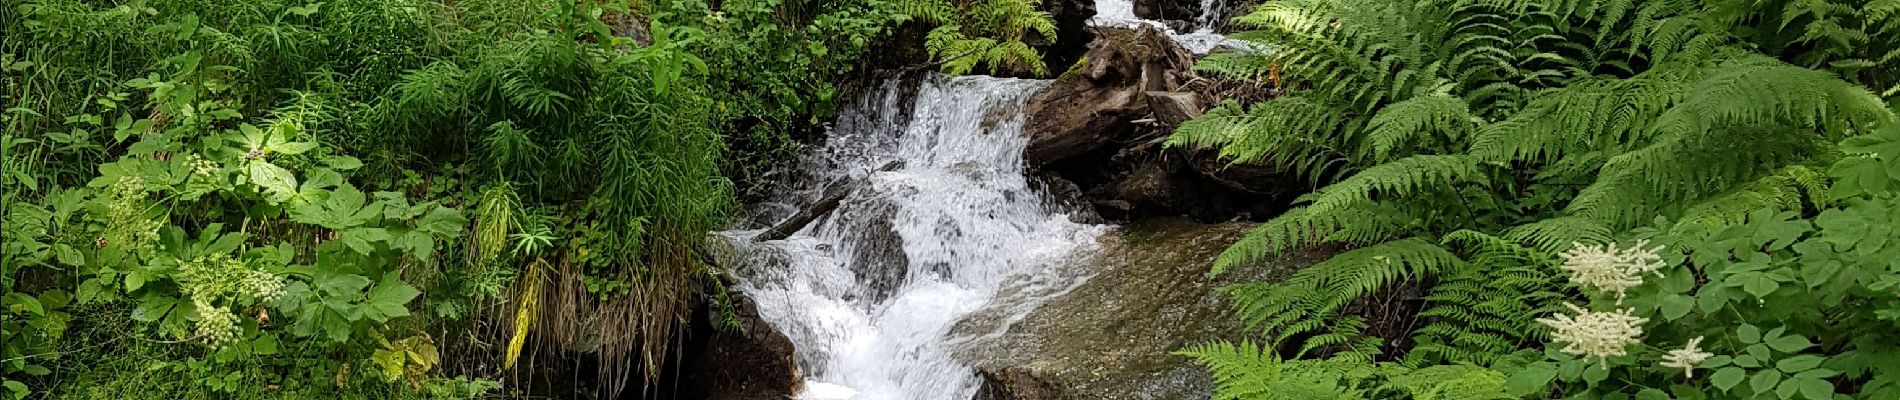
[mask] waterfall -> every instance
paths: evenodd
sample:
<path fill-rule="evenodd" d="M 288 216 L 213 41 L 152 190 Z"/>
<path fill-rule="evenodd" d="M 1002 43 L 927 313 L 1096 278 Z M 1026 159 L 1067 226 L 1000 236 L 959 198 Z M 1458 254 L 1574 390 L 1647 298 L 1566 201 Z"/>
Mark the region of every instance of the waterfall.
<path fill-rule="evenodd" d="M 1224 46 L 1240 48 L 1247 48 L 1245 42 L 1228 39 L 1214 30 L 1216 24 L 1222 16 L 1222 3 L 1218 0 L 1200 0 L 1201 12 L 1195 19 L 1193 31 L 1181 34 L 1159 21 L 1143 19 L 1135 15 L 1133 0 L 1095 0 L 1096 15 L 1088 21 L 1093 26 L 1136 28 L 1143 26 L 1152 26 L 1162 31 L 1184 48 L 1196 55 L 1205 55 L 1217 48 Z"/>
<path fill-rule="evenodd" d="M 834 182 L 857 182 L 857 189 L 829 216 L 787 239 L 748 244 L 740 239 L 757 232 L 727 232 L 748 256 L 777 260 L 773 263 L 737 269 L 739 288 L 758 304 L 762 318 L 792 339 L 800 367 L 808 379 L 802 399 L 916 400 L 969 400 L 981 383 L 972 369 L 953 358 L 951 328 L 960 318 L 989 304 L 1006 281 L 1043 279 L 1050 265 L 1074 252 L 1091 248 L 1105 227 L 1075 223 L 1035 193 L 1024 174 L 1023 104 L 1048 81 L 971 76 L 954 78 L 930 77 L 918 89 L 909 113 L 903 113 L 904 87 L 894 80 L 845 111 L 834 126 L 826 144 L 808 159 L 809 188 L 789 201 L 809 202 Z"/>

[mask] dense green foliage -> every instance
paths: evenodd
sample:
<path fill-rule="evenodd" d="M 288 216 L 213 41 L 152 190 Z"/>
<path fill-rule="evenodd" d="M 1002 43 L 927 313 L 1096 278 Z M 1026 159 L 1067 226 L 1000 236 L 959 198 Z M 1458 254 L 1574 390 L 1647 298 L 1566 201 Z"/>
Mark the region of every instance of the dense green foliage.
<path fill-rule="evenodd" d="M 1208 57 L 1197 68 L 1214 74 L 1253 79 L 1272 72 L 1285 77 L 1286 96 L 1246 106 L 1230 103 L 1182 126 L 1173 145 L 1210 146 L 1241 163 L 1281 165 L 1323 185 L 1221 256 L 1215 272 L 1247 265 L 1250 261 L 1317 245 L 1340 245 L 1350 249 L 1283 282 L 1246 284 L 1228 289 L 1244 317 L 1283 352 L 1410 365 L 1478 365 L 1511 374 L 1511 398 L 1892 398 L 1897 265 L 1892 265 L 1892 218 L 1900 168 L 1890 143 L 1900 138 L 1891 108 L 1899 77 L 1895 2 L 1271 0 L 1238 21 L 1259 30 L 1236 35 L 1282 46 L 1268 53 L 1227 53 Z M 1648 321 L 1646 347 L 1606 361 L 1577 359 L 1540 317 L 1572 312 L 1563 304 L 1590 298 L 1596 311 L 1628 307 Z M 1648 240 L 1670 261 L 1626 295 L 1581 289 L 1569 251 L 1578 246 Z M 1701 368 L 1724 367 L 1713 380 L 1653 366 L 1668 346 L 1683 346 L 1691 337 L 1718 355 Z M 1300 363 L 1195 355 L 1219 370 L 1237 362 L 1265 363 L 1221 375 L 1238 399 L 1255 378 L 1247 371 L 1309 368 Z M 1383 304 L 1411 289 L 1425 292 L 1423 304 L 1399 310 Z M 1418 316 L 1368 321 L 1377 312 Z M 1400 398 L 1349 393 L 1340 398 Z"/>
<path fill-rule="evenodd" d="M 1026 1 L 979 5 L 872 1 L 572 2 L 527 0 L 387 1 L 7 0 L 0 10 L 5 135 L 0 135 L 0 268 L 0 398 L 88 398 L 473 397 L 495 393 L 519 362 L 580 351 L 601 358 L 597 396 L 654 392 L 700 292 L 719 292 L 699 248 L 706 232 L 721 226 L 736 195 L 760 195 L 769 184 L 736 193 L 732 180 L 763 181 L 798 148 L 793 135 L 829 115 L 840 78 L 855 71 L 863 55 L 904 27 L 952 32 L 955 49 L 935 54 L 945 71 L 960 73 L 978 69 L 1042 71 L 1028 36 L 1050 39 L 1048 16 Z"/>

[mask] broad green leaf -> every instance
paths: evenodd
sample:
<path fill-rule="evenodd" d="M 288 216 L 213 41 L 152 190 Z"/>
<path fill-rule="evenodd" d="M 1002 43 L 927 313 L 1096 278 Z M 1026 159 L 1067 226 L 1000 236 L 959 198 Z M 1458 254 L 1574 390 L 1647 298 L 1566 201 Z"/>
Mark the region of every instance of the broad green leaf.
<path fill-rule="evenodd" d="M 86 265 L 85 257 L 81 252 L 70 245 L 63 243 L 54 245 L 57 262 L 65 266 L 77 267 Z"/>
<path fill-rule="evenodd" d="M 296 194 L 297 180 L 291 172 L 283 168 L 270 163 L 259 160 L 254 160 L 248 164 L 248 175 L 251 182 L 269 192 L 274 196 L 280 196 L 285 200 Z"/>
<path fill-rule="evenodd" d="M 1746 376 L 1746 370 L 1736 367 L 1727 367 L 1719 370 L 1710 376 L 1710 381 L 1716 388 L 1727 391 L 1733 388 L 1743 381 Z"/>
<path fill-rule="evenodd" d="M 1776 363 L 1776 368 L 1783 372 L 1791 374 L 1809 370 L 1819 366 L 1826 359 L 1823 357 L 1805 354 L 1791 357 L 1780 360 Z"/>
<path fill-rule="evenodd" d="M 1639 391 L 1635 397 L 1636 400 L 1672 400 L 1670 396 L 1661 390 L 1652 388 L 1645 388 Z"/>
<path fill-rule="evenodd" d="M 1601 382 L 1608 378 L 1609 369 L 1600 364 L 1591 364 L 1585 367 L 1582 376 L 1585 381 L 1594 384 Z"/>
<path fill-rule="evenodd" d="M 1799 335 L 1789 335 L 1780 337 L 1770 340 L 1767 344 L 1776 350 L 1789 353 L 1799 352 L 1813 346 L 1813 343 L 1809 341 L 1806 337 Z"/>
<path fill-rule="evenodd" d="M 389 241 L 391 237 L 387 230 L 382 228 L 356 228 L 343 231 L 339 234 L 339 240 L 343 241 L 346 245 L 360 254 L 369 255 L 376 249 L 375 243 Z"/>
<path fill-rule="evenodd" d="M 1557 375 L 1556 365 L 1548 362 L 1541 362 L 1528 365 L 1523 369 L 1511 375 L 1506 382 L 1506 388 L 1508 393 L 1523 395 L 1546 389 L 1549 384 Z"/>
<path fill-rule="evenodd" d="M 96 298 L 98 300 L 102 290 L 99 278 L 88 278 L 79 285 L 76 291 L 77 299 L 80 304 L 92 304 Z"/>
<path fill-rule="evenodd" d="M 63 290 L 53 289 L 39 293 L 37 299 L 45 310 L 56 310 L 64 308 L 71 303 L 72 296 Z"/>
<path fill-rule="evenodd" d="M 177 299 L 167 296 L 155 294 L 151 294 L 140 299 L 139 305 L 132 311 L 132 318 L 137 321 L 146 322 L 158 321 L 174 310 L 178 303 Z"/>
<path fill-rule="evenodd" d="M 252 342 L 252 350 L 254 354 L 261 355 L 273 355 L 278 353 L 278 341 L 275 334 L 266 332 L 259 335 L 257 339 Z"/>
<path fill-rule="evenodd" d="M 325 164 L 332 169 L 340 171 L 348 171 L 357 169 L 363 166 L 362 161 L 356 157 L 346 156 L 330 156 L 325 159 Z"/>
<path fill-rule="evenodd" d="M 1783 399 L 1793 399 L 1798 389 L 1798 383 L 1793 380 L 1784 380 L 1774 390 L 1776 397 Z"/>
<path fill-rule="evenodd" d="M 1698 309 L 1704 314 L 1713 314 L 1723 309 L 1727 305 L 1730 298 L 1725 288 L 1712 285 L 1703 287 L 1696 295 Z"/>
<path fill-rule="evenodd" d="M 304 153 L 317 147 L 316 143 L 308 142 L 290 142 L 288 143 L 279 143 L 270 146 L 267 150 L 273 153 L 288 155 L 296 155 Z"/>
<path fill-rule="evenodd" d="M 1772 359 L 1772 353 L 1766 345 L 1757 343 L 1749 346 L 1746 348 L 1746 352 L 1751 356 L 1765 363 Z"/>
<path fill-rule="evenodd" d="M 0 387 L 4 387 L 7 391 L 9 396 L 8 398 L 12 400 L 18 400 L 23 399 L 32 393 L 25 384 L 17 381 L 10 380 L 6 380 L 0 383 Z"/>
<path fill-rule="evenodd" d="M 1738 274 L 1730 278 L 1730 282 L 1739 282 L 1745 291 L 1758 298 L 1764 298 L 1770 295 L 1780 287 L 1780 283 L 1770 275 L 1766 273 L 1755 271 L 1751 271 Z"/>
<path fill-rule="evenodd" d="M 24 293 L 16 292 L 11 292 L 0 298 L 0 304 L 4 304 L 6 312 L 15 314 L 22 313 L 29 313 L 35 315 L 46 315 L 46 309 L 38 299 Z"/>
<path fill-rule="evenodd" d="M 410 231 L 398 236 L 392 245 L 396 248 L 412 254 L 422 260 L 428 260 L 432 259 L 435 243 L 433 238 L 429 235 L 420 231 Z"/>
<path fill-rule="evenodd" d="M 353 274 L 334 274 L 316 283 L 316 288 L 327 296 L 347 296 L 361 293 L 371 282 L 367 277 Z"/>
<path fill-rule="evenodd" d="M 391 351 L 393 350 L 377 349 L 371 356 L 372 361 L 380 367 L 381 377 L 386 381 L 392 381 L 401 378 L 405 362 L 406 357 L 404 352 L 399 350 Z"/>
<path fill-rule="evenodd" d="M 1757 394 L 1765 393 L 1775 388 L 1783 376 L 1782 372 L 1772 369 L 1764 369 L 1756 372 L 1751 376 L 1749 381 L 1751 389 Z"/>
<path fill-rule="evenodd" d="M 438 237 L 456 237 L 460 235 L 469 222 L 459 211 L 444 207 L 436 207 L 421 218 L 416 225 L 415 230 L 428 233 Z"/>
<path fill-rule="evenodd" d="M 385 274 L 384 279 L 370 292 L 368 300 L 365 304 L 366 316 L 378 322 L 384 322 L 392 318 L 403 317 L 411 314 L 405 305 L 419 295 L 420 291 L 397 278 L 395 273 Z"/>
<path fill-rule="evenodd" d="M 1736 334 L 1738 335 L 1738 339 L 1747 344 L 1752 344 L 1760 342 L 1762 336 L 1759 328 L 1751 324 L 1744 324 L 1736 328 Z"/>
<path fill-rule="evenodd" d="M 1695 300 L 1687 296 L 1672 294 L 1664 294 L 1659 298 L 1661 315 L 1667 320 L 1676 320 L 1688 314 L 1694 307 Z"/>
<path fill-rule="evenodd" d="M 1815 400 L 1830 400 L 1834 398 L 1835 388 L 1831 382 L 1821 379 L 1801 379 L 1794 382 L 1799 382 L 1799 391 L 1802 396 L 1808 399 Z"/>

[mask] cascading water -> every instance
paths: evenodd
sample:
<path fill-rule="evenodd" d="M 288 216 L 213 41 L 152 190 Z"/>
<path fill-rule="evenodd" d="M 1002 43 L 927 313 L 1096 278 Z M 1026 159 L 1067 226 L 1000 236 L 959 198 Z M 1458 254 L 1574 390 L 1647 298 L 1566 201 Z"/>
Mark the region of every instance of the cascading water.
<path fill-rule="evenodd" d="M 1194 20 L 1194 28 L 1191 32 L 1179 33 L 1160 21 L 1143 19 L 1135 15 L 1133 0 L 1095 0 L 1096 15 L 1089 20 L 1089 24 L 1095 26 L 1133 28 L 1144 26 L 1152 26 L 1164 32 L 1184 48 L 1197 55 L 1204 55 L 1222 46 L 1241 48 L 1249 48 L 1246 42 L 1231 40 L 1213 30 L 1224 11 L 1221 0 L 1200 0 L 1201 13 Z"/>
<path fill-rule="evenodd" d="M 893 81 L 841 117 L 827 142 L 810 160 L 812 187 L 795 201 L 810 202 L 837 182 L 850 182 L 858 188 L 829 216 L 788 239 L 753 243 L 744 240 L 756 231 L 727 233 L 745 254 L 776 263 L 739 269 L 740 289 L 758 304 L 762 318 L 791 338 L 807 382 L 803 399 L 920 400 L 968 400 L 981 383 L 972 370 L 952 357 L 951 326 L 962 317 L 989 304 L 1006 280 L 1036 279 L 1056 261 L 1093 245 L 1105 227 L 1073 223 L 1031 188 L 1024 174 L 1023 104 L 1047 81 L 970 76 L 925 78 L 907 115 L 901 112 L 903 85 Z"/>

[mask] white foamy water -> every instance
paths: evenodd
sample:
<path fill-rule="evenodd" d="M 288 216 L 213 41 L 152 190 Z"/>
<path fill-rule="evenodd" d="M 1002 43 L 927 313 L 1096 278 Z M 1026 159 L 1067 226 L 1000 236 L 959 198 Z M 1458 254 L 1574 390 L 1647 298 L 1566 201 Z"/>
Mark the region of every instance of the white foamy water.
<path fill-rule="evenodd" d="M 1024 176 L 1023 103 L 1048 81 L 969 76 L 925 79 L 906 120 L 902 120 L 900 84 L 893 82 L 841 116 L 826 144 L 810 159 L 812 186 L 794 202 L 812 202 L 830 181 L 865 182 L 832 214 L 786 240 L 751 243 L 744 241 L 758 231 L 730 232 L 742 254 L 775 261 L 738 269 L 740 289 L 757 303 L 763 318 L 790 338 L 807 381 L 800 399 L 905 400 L 968 400 L 981 384 L 973 370 L 953 358 L 951 327 L 965 315 L 989 305 L 1006 282 L 1044 282 L 1052 288 L 1078 280 L 1049 273 L 1057 261 L 1091 247 L 1106 227 L 1075 223 L 1046 204 Z M 901 168 L 879 170 L 892 161 L 903 161 Z"/>
<path fill-rule="evenodd" d="M 1093 26 L 1136 28 L 1151 26 L 1163 32 L 1184 48 L 1197 55 L 1204 55 L 1223 46 L 1238 48 L 1247 48 L 1247 43 L 1229 39 L 1213 30 L 1221 15 L 1221 3 L 1217 0 L 1201 0 L 1201 14 L 1195 18 L 1195 28 L 1192 32 L 1178 33 L 1160 21 L 1143 19 L 1135 15 L 1133 0 L 1095 0 L 1096 15 L 1089 20 L 1089 24 Z"/>

